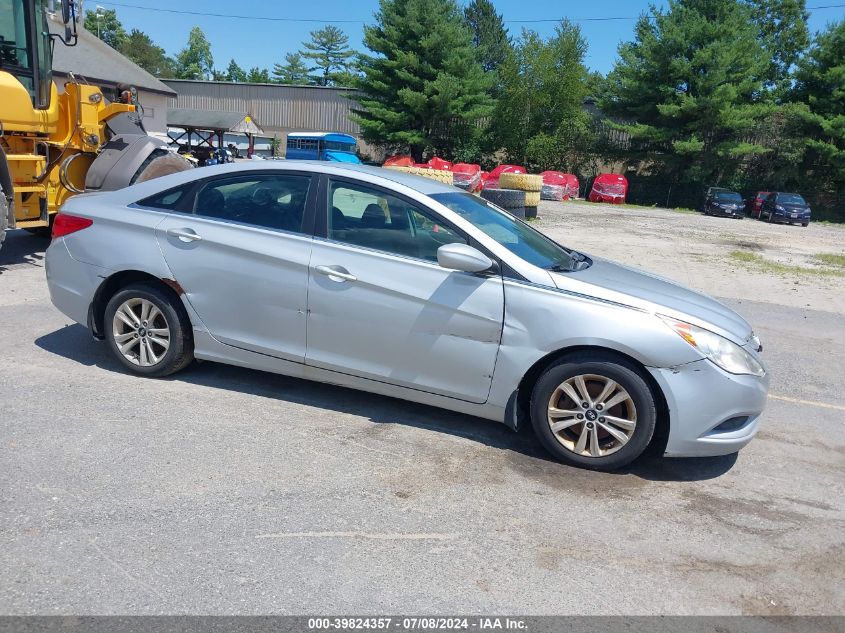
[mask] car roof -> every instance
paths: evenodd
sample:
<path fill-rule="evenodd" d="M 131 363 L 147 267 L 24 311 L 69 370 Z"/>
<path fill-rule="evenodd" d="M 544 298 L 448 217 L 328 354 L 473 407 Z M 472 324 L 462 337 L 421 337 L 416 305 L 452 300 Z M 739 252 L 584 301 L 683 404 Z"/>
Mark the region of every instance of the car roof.
<path fill-rule="evenodd" d="M 108 195 L 116 202 L 127 204 L 195 180 L 226 175 L 237 175 L 255 171 L 311 171 L 337 177 L 347 176 L 353 177 L 357 174 L 365 175 L 404 186 L 425 195 L 441 193 L 453 193 L 458 191 L 455 187 L 427 178 L 392 169 L 359 164 L 309 160 L 257 160 L 194 168 L 157 178 L 119 190 L 102 194 Z"/>

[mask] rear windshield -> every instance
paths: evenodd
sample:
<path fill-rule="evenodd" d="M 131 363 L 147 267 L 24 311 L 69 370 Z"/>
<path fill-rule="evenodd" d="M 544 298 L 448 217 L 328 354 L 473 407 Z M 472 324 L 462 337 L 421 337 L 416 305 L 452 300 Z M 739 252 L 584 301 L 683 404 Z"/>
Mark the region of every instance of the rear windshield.
<path fill-rule="evenodd" d="M 796 194 L 779 194 L 777 197 L 777 201 L 781 203 L 792 204 L 799 204 L 801 205 L 806 204 L 804 200 L 800 195 Z"/>

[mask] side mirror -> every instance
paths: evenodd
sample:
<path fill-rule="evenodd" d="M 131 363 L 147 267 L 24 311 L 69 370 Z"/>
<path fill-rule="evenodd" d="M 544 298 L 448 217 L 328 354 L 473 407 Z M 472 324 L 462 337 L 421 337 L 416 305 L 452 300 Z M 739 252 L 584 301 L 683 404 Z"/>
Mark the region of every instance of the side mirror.
<path fill-rule="evenodd" d="M 476 273 L 485 271 L 490 269 L 494 263 L 491 259 L 475 248 L 466 244 L 456 243 L 443 245 L 437 249 L 437 258 L 439 266 L 448 269 L 471 273 Z"/>

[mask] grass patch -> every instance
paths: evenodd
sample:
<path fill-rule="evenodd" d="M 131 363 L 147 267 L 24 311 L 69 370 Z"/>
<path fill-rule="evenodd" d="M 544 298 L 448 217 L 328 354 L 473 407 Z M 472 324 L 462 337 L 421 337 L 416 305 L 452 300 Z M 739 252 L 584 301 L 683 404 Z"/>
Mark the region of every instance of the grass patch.
<path fill-rule="evenodd" d="M 845 268 L 845 255 L 839 254 L 822 253 L 815 255 L 815 258 L 819 263 L 823 265 L 841 268 Z"/>
<path fill-rule="evenodd" d="M 833 268 L 813 268 L 789 265 L 769 260 L 756 253 L 734 250 L 729 253 L 729 257 L 736 262 L 753 265 L 755 269 L 761 272 L 765 272 L 777 274 L 799 274 L 814 275 L 837 276 L 845 276 L 845 266 L 841 269 Z"/>

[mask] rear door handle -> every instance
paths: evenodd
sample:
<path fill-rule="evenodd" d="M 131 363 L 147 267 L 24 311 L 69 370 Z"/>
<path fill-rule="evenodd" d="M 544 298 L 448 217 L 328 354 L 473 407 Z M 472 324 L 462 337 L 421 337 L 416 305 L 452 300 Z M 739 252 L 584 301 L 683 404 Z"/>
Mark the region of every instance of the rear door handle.
<path fill-rule="evenodd" d="M 357 277 L 344 270 L 337 270 L 341 266 L 332 266 L 320 265 L 315 267 L 315 271 L 319 273 L 330 277 L 352 282 L 357 281 Z"/>
<path fill-rule="evenodd" d="M 180 241 L 187 242 L 199 241 L 203 238 L 191 229 L 187 228 L 171 228 L 166 231 L 168 236 L 177 237 Z"/>

